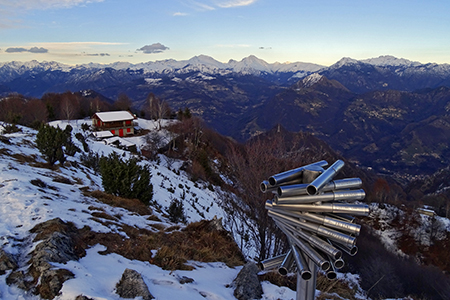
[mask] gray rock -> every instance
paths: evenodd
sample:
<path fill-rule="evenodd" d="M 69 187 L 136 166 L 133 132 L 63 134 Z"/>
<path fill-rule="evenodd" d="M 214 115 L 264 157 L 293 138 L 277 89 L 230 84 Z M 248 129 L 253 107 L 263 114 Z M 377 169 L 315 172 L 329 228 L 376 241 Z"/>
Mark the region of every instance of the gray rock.
<path fill-rule="evenodd" d="M 262 287 L 258 278 L 257 274 L 259 270 L 256 264 L 251 261 L 244 266 L 237 276 L 233 283 L 234 288 L 235 286 L 234 295 L 235 297 L 240 300 L 261 299 L 263 294 Z"/>
<path fill-rule="evenodd" d="M 116 292 L 120 297 L 125 298 L 129 298 L 142 297 L 143 300 L 149 300 L 154 298 L 150 292 L 149 293 L 148 287 L 145 283 L 140 273 L 134 270 L 129 269 L 125 269 L 121 279 L 116 286 Z"/>
<path fill-rule="evenodd" d="M 74 246 L 72 239 L 66 235 L 62 233 L 58 232 L 53 232 L 50 237 L 38 244 L 33 252 L 32 257 L 32 265 L 37 271 L 42 272 L 53 267 L 47 262 L 65 263 L 71 260 L 78 260 L 78 258 L 75 254 L 73 250 Z"/>
<path fill-rule="evenodd" d="M 93 300 L 93 298 L 90 298 L 86 296 L 82 295 L 78 295 L 75 299 L 76 300 Z"/>
<path fill-rule="evenodd" d="M 7 270 L 14 270 L 18 268 L 18 266 L 16 262 L 11 255 L 10 255 L 0 248 L 0 275 L 4 275 L 5 274 Z"/>

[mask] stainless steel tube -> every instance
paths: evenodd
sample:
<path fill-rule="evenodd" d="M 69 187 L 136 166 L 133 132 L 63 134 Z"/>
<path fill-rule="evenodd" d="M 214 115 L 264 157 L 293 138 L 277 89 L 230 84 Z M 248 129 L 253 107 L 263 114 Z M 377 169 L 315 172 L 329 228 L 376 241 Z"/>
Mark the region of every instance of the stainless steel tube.
<path fill-rule="evenodd" d="M 266 271 L 275 269 L 279 268 L 279 267 L 285 258 L 287 254 L 286 252 L 285 254 L 279 255 L 275 257 L 268 259 L 262 261 L 258 263 L 258 266 L 261 270 Z"/>
<path fill-rule="evenodd" d="M 297 276 L 296 300 L 314 300 L 315 298 L 316 285 L 317 277 L 317 266 L 309 257 L 305 256 L 305 259 L 312 274 L 312 279 L 307 281 L 303 280 L 302 280 L 300 276 Z"/>
<path fill-rule="evenodd" d="M 351 246 L 351 247 L 348 245 L 344 245 L 337 242 L 332 244 L 346 253 L 351 256 L 355 256 L 356 255 L 358 251 L 358 247 L 355 245 Z"/>
<path fill-rule="evenodd" d="M 345 222 L 339 219 L 337 219 L 327 216 L 314 213 L 296 211 L 288 210 L 277 209 L 277 206 L 273 207 L 274 206 L 268 207 L 266 205 L 266 209 L 273 209 L 274 211 L 288 216 L 305 220 L 331 228 L 346 232 L 354 235 L 358 236 L 360 232 L 361 226 L 357 224 Z"/>
<path fill-rule="evenodd" d="M 303 256 L 302 252 L 300 251 L 296 245 L 291 245 L 292 253 L 293 251 L 295 261 L 296 263 L 298 275 L 299 276 L 304 280 L 308 280 L 312 278 L 312 275 L 309 269 L 305 259 Z"/>
<path fill-rule="evenodd" d="M 338 160 L 326 170 L 310 184 L 307 188 L 307 193 L 310 195 L 314 195 L 318 193 L 320 189 L 324 187 L 339 171 L 344 165 L 344 163 L 342 160 Z"/>
<path fill-rule="evenodd" d="M 276 205 L 277 212 L 280 209 L 299 211 L 311 212 L 330 213 L 341 213 L 354 215 L 359 216 L 368 216 L 370 211 L 369 210 L 369 206 L 366 204 L 358 204 L 336 203 L 326 203 L 322 204 L 284 204 Z"/>
<path fill-rule="evenodd" d="M 327 213 L 326 213 L 326 215 L 332 218 L 338 219 L 344 221 L 344 222 L 353 223 L 356 221 L 356 218 L 353 216 L 346 214 Z"/>
<path fill-rule="evenodd" d="M 295 261 L 294 256 L 292 249 L 290 249 L 278 269 L 279 274 L 283 275 L 284 276 L 288 274 L 292 269 L 294 265 Z"/>
<path fill-rule="evenodd" d="M 260 190 L 264 193 L 274 191 L 276 191 L 278 187 L 276 186 L 274 186 L 270 185 L 269 181 L 265 180 L 261 182 L 260 186 Z"/>
<path fill-rule="evenodd" d="M 348 178 L 339 180 L 331 181 L 322 188 L 321 192 L 326 192 L 334 190 L 351 189 L 361 188 L 362 184 L 361 179 L 357 178 Z M 277 193 L 279 197 L 287 197 L 301 195 L 306 195 L 308 194 L 306 190 L 309 184 L 307 183 L 301 183 L 303 184 L 287 185 L 279 186 L 277 189 Z"/>
<path fill-rule="evenodd" d="M 303 169 L 307 166 L 313 165 L 317 165 L 323 167 L 328 165 L 327 161 L 322 160 L 322 161 L 317 162 L 307 165 L 294 169 L 283 172 L 269 177 L 269 182 L 271 186 L 279 185 L 296 180 L 301 179 Z"/>
<path fill-rule="evenodd" d="M 280 223 L 292 232 L 294 236 L 295 236 L 309 243 L 314 247 L 330 256 L 334 259 L 338 259 L 342 257 L 342 252 L 337 248 L 316 236 L 310 234 L 302 230 L 297 228 L 281 219 L 276 218 L 276 222 Z"/>
<path fill-rule="evenodd" d="M 314 195 L 304 195 L 285 197 L 276 197 L 276 205 L 287 204 L 308 204 L 318 202 L 343 201 L 341 200 L 350 201 L 354 201 L 363 200 L 365 197 L 365 193 L 363 189 L 357 190 L 343 190 L 333 191 L 325 193 Z"/>
<path fill-rule="evenodd" d="M 342 244 L 348 245 L 349 247 L 353 246 L 357 242 L 355 238 L 335 230 L 330 229 L 323 226 L 293 218 L 279 213 L 272 210 L 269 210 L 268 214 L 273 218 L 278 219 L 286 223 L 295 227 L 299 227 L 300 228 L 324 237 L 329 239 L 333 241 L 336 241 Z"/>
<path fill-rule="evenodd" d="M 308 244 L 303 242 L 292 234 L 292 232 L 282 224 L 278 223 L 279 226 L 288 237 L 291 241 L 293 243 L 301 249 L 305 255 L 306 255 L 318 266 L 324 271 L 328 270 L 330 266 L 330 262 L 325 259 L 316 251 L 309 245 Z"/>

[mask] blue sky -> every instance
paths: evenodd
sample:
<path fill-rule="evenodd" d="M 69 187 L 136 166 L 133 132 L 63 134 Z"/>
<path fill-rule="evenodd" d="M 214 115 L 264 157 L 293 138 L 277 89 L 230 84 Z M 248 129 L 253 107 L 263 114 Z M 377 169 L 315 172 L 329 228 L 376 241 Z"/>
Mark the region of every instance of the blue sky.
<path fill-rule="evenodd" d="M 382 0 L 153 0 L 0 0 L 0 61 L 55 61 L 71 64 L 79 64 L 92 62 L 107 63 L 118 61 L 126 61 L 134 63 L 169 59 L 184 60 L 200 54 L 208 55 L 222 62 L 232 59 L 239 60 L 252 54 L 268 62 L 308 62 L 331 65 L 343 57 L 363 59 L 387 55 L 423 62 L 450 63 L 450 1 Z"/>

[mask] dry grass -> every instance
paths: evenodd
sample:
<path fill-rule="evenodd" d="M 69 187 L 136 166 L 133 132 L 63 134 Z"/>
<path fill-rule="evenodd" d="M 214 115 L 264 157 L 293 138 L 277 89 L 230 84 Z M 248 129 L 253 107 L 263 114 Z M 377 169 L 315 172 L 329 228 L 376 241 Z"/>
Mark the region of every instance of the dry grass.
<path fill-rule="evenodd" d="M 348 285 L 348 283 L 342 280 L 331 280 L 327 279 L 325 275 L 319 273 L 317 277 L 316 288 L 322 292 L 320 296 L 316 300 L 324 300 L 326 299 L 335 300 L 347 299 L 352 300 L 357 300 L 356 296 L 356 290 Z"/>
<path fill-rule="evenodd" d="M 81 231 L 78 235 L 79 247 L 84 249 L 98 243 L 104 245 L 107 249 L 102 254 L 116 253 L 129 259 L 133 259 L 143 261 L 148 261 L 159 266 L 164 269 L 171 270 L 180 269 L 185 270 L 189 270 L 193 267 L 186 265 L 187 260 L 193 260 L 205 262 L 223 261 L 230 266 L 243 265 L 244 259 L 238 247 L 225 231 L 211 230 L 208 226 L 204 226 L 210 221 L 201 221 L 187 226 L 185 229 L 168 233 L 162 231 L 154 232 L 125 225 L 122 228 L 129 238 L 125 239 L 120 234 L 106 233 L 97 233 L 86 229 Z M 159 250 L 153 258 L 151 250 Z"/>
<path fill-rule="evenodd" d="M 290 276 L 288 273 L 288 276 L 283 276 L 275 270 L 272 271 L 264 273 L 263 274 L 258 276 L 261 282 L 262 281 L 268 281 L 273 284 L 279 286 L 284 286 L 289 288 L 295 291 L 296 290 L 296 286 L 297 280 L 296 275 L 294 275 Z"/>
<path fill-rule="evenodd" d="M 136 213 L 140 215 L 152 215 L 152 210 L 147 206 L 143 203 L 137 199 L 129 199 L 116 196 L 101 191 L 95 190 L 97 191 L 91 191 L 84 189 L 83 192 L 85 196 L 90 196 L 96 198 L 100 201 L 111 206 L 124 208 L 128 210 Z"/>

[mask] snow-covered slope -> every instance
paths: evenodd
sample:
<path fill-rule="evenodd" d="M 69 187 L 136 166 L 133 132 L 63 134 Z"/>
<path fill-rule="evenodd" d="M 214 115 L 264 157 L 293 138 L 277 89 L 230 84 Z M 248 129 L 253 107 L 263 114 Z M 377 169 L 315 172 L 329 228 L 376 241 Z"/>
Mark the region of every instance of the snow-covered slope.
<path fill-rule="evenodd" d="M 150 165 L 154 190 L 153 199 L 163 207 L 162 212 L 153 212 L 161 221 L 153 221 L 123 208 L 110 206 L 83 194 L 82 189 L 102 190 L 101 177 L 79 163 L 79 153 L 74 157 L 69 157 L 65 165 L 50 169 L 41 167 L 44 161 L 34 144 L 36 131 L 22 126 L 19 133 L 5 134 L 0 142 L 0 247 L 6 252 L 16 257 L 20 266 L 26 268 L 28 259 L 27 255 L 39 243 L 32 241 L 33 237 L 29 231 L 36 225 L 55 218 L 74 223 L 79 228 L 89 226 L 93 232 L 126 234 L 120 230 L 124 224 L 137 228 L 155 230 L 152 225 L 167 227 L 173 225 L 166 218 L 164 212 L 172 198 L 180 198 L 184 194 L 184 203 L 185 213 L 189 222 L 207 219 L 226 217 L 225 213 L 221 208 L 218 200 L 220 189 L 216 186 L 213 193 L 204 183 L 193 183 L 179 168 L 181 163 L 174 161 L 168 169 L 164 156 L 160 156 L 161 163 L 144 161 L 140 162 Z M 232 288 L 227 287 L 237 275 L 241 267 L 231 268 L 220 262 L 212 263 L 189 262 L 194 267 L 194 271 L 166 271 L 148 262 L 130 260 L 117 254 L 98 254 L 106 248 L 100 244 L 87 250 L 86 256 L 77 261 L 70 261 L 63 265 L 53 264 L 66 269 L 75 274 L 75 278 L 65 282 L 58 299 L 72 299 L 81 294 L 93 299 L 121 299 L 114 291 L 115 285 L 126 268 L 131 268 L 141 273 L 150 290 L 157 299 L 172 299 L 176 297 L 184 299 L 234 299 Z M 41 299 L 14 286 L 6 285 L 6 279 L 10 271 L 0 277 L 0 299 Z M 294 291 L 264 283 L 264 299 L 291 299 L 295 297 Z M 98 153 L 107 155 L 113 151 L 118 152 L 121 156 L 128 157 L 130 153 L 106 145 L 102 142 L 88 139 L 89 148 Z M 109 225 L 95 220 L 92 215 L 93 210 L 120 217 L 113 222 L 116 226 Z M 81 124 L 89 122 L 84 120 L 70 121 L 74 134 L 78 132 L 87 135 L 81 129 Z M 139 119 L 140 127 L 154 130 L 156 126 L 155 122 Z M 134 137 L 127 139 L 139 146 L 145 142 L 145 137 Z M 193 284 L 180 284 L 178 279 L 184 276 L 194 279 Z M 68 122 L 58 121 L 50 124 L 64 129 Z"/>

